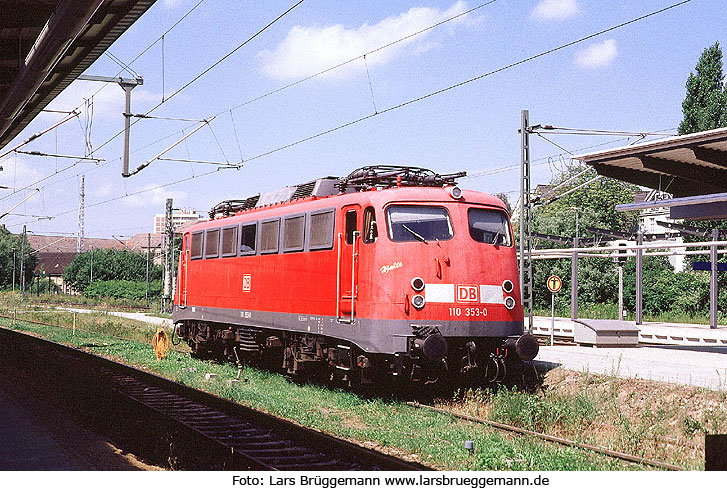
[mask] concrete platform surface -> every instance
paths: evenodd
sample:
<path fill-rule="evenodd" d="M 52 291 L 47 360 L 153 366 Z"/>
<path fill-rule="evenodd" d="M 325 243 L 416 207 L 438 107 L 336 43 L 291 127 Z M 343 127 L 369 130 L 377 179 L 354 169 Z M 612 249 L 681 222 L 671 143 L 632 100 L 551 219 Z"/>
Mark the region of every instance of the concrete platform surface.
<path fill-rule="evenodd" d="M 727 354 L 724 348 L 712 348 L 704 347 L 700 351 L 669 347 L 661 347 L 643 346 L 635 348 L 597 348 L 577 346 L 546 346 L 541 348 L 535 360 L 538 366 L 551 368 L 560 366 L 575 371 L 609 375 L 625 378 L 635 378 L 702 387 L 717 390 L 727 390 Z"/>
<path fill-rule="evenodd" d="M 77 424 L 70 414 L 48 404 L 15 378 L 10 378 L 6 371 L 0 370 L 0 471 L 53 470 L 57 471 L 80 470 L 103 470 L 107 471 L 160 469 L 145 464 L 116 448 L 105 438 Z"/>

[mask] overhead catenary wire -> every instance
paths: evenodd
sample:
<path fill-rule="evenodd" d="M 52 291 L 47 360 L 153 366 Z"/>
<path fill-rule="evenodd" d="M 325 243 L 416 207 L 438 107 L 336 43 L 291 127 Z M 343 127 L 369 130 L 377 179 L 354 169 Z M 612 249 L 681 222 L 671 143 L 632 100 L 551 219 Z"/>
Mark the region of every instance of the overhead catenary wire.
<path fill-rule="evenodd" d="M 298 80 L 258 96 L 232 107 L 227 110 L 235 110 L 258 101 L 295 86 L 321 76 L 351 63 L 357 60 L 365 57 L 417 36 L 452 21 L 467 15 L 477 10 L 496 2 L 498 0 L 491 0 L 436 23 L 410 34 L 349 59 Z"/>
<path fill-rule="evenodd" d="M 554 134 L 569 134 L 590 135 L 625 136 L 633 137 L 638 136 L 663 136 L 667 137 L 676 136 L 672 133 L 652 132 L 640 132 L 624 131 L 604 130 L 592 129 L 572 128 L 559 126 L 545 125 L 530 127 L 534 131 L 532 132 Z"/>
<path fill-rule="evenodd" d="M 34 134 L 14 147 L 1 154 L 0 155 L 0 159 L 6 156 L 31 142 L 36 139 L 42 136 L 48 132 L 67 122 L 75 117 L 79 116 L 79 111 L 74 110 L 67 116 L 60 121 L 56 123 L 42 131 Z"/>
<path fill-rule="evenodd" d="M 180 93 L 213 69 L 272 26 L 306 0 L 299 0 L 265 25 L 237 46 L 180 87 L 159 103 L 154 106 L 144 114 L 147 116 Z M 133 176 L 142 170 L 160 156 L 158 155 L 153 159 L 144 163 L 127 176 Z M 122 130 L 103 143 L 100 148 L 109 143 L 123 132 Z M 138 120 L 131 123 L 132 127 Z M 213 119 L 207 119 L 208 122 Z"/>
<path fill-rule="evenodd" d="M 4 200 L 18 192 L 29 190 L 36 185 L 50 178 L 68 170 L 74 167 L 83 161 L 79 160 L 79 161 L 46 176 L 30 184 L 18 189 L 4 197 L 0 198 L 0 201 Z M 122 160 L 117 158 L 106 164 L 99 163 L 96 165 L 77 174 L 70 176 L 63 177 L 56 181 L 45 184 L 44 188 L 76 178 L 82 174 L 86 174 L 90 172 L 98 169 L 107 165 Z M 178 132 L 176 131 L 138 148 L 132 152 L 135 153 L 168 139 L 178 134 Z M 192 129 L 191 125 L 184 129 Z M 89 159 L 87 156 L 83 159 Z"/>
<path fill-rule="evenodd" d="M 102 162 L 106 159 L 101 158 L 81 156 L 77 156 L 61 154 L 48 153 L 37 151 L 26 151 L 18 150 L 17 153 L 28 155 L 43 157 L 61 158 L 76 159 L 79 161 Z"/>
<path fill-rule="evenodd" d="M 601 35 L 633 24 L 691 2 L 693 0 L 683 0 L 673 4 L 579 38 L 524 58 L 470 78 L 389 107 L 380 111 L 376 114 L 369 114 L 353 120 L 275 148 L 246 159 L 246 163 L 298 145 L 354 125 L 375 117 L 433 97 L 491 76 L 584 42 Z M 200 175 L 185 178 L 103 201 L 87 207 L 100 205 L 129 196 L 141 194 L 153 190 L 170 186 L 194 179 L 204 177 L 219 171 L 215 170 Z M 97 150 L 104 146 L 122 133 L 118 133 L 95 150 Z M 199 78 L 201 74 L 179 89 L 180 91 Z M 76 211 L 72 210 L 59 214 L 58 216 Z M 286 12 L 297 6 L 301 2 L 298 2 Z M 207 73 L 212 66 L 203 72 Z M 152 111 L 159 107 L 159 103 Z"/>
<path fill-rule="evenodd" d="M 200 0 L 174 23 L 159 37 L 150 44 L 144 49 L 126 65 L 128 67 L 145 54 L 162 39 L 162 37 L 168 34 L 197 9 L 205 0 Z M 78 115 L 80 107 L 84 104 L 80 104 L 77 108 L 70 111 L 63 111 L 44 109 L 41 112 L 47 112 L 64 113 Z M 15 190 L 11 195 L 19 191 L 26 190 L 44 180 L 55 175 L 55 173 L 20 189 Z M 22 143 L 15 148 L 19 148 L 53 128 L 52 127 L 47 130 L 36 134 L 29 138 L 26 143 Z M 90 98 L 92 98 L 105 88 L 110 83 L 105 83 L 93 93 Z M 76 166 L 77 164 L 71 164 L 73 165 L 56 172 L 57 174 Z M 14 151 L 14 149 L 12 149 L 0 155 L 0 159 Z M 119 132 L 101 146 L 105 145 L 121 134 Z M 119 76 L 123 70 L 117 72 L 115 76 Z M 53 126 L 59 126 L 66 120 Z M 0 199 L 1 200 L 7 198 L 7 196 Z M 0 166 L 1 171 L 3 166 Z"/>
<path fill-rule="evenodd" d="M 108 50 L 107 49 L 104 53 L 106 56 L 122 68 L 122 69 L 127 71 L 132 77 L 137 78 L 141 76 L 135 71 L 128 65 L 123 62 L 123 61 Z"/>
<path fill-rule="evenodd" d="M 257 155 L 247 159 L 246 162 L 257 159 L 332 133 L 381 115 L 430 98 L 491 76 L 564 49 L 584 42 L 598 36 L 624 27 L 693 1 L 691 0 L 683 0 L 671 5 L 618 24 L 547 50 L 538 53 L 468 79 L 381 110 L 374 114 L 370 114 L 287 144 Z"/>
<path fill-rule="evenodd" d="M 161 157 L 156 160 L 166 161 L 186 163 L 201 164 L 205 164 L 236 167 L 242 166 L 242 162 L 237 163 L 223 162 L 204 160 L 187 159 L 175 158 Z"/>
<path fill-rule="evenodd" d="M 147 167 L 153 162 L 158 159 L 167 152 L 174 148 L 204 127 L 208 125 L 215 118 L 213 117 L 208 120 L 204 120 L 200 125 L 195 128 L 189 133 L 176 141 L 171 145 L 166 148 L 151 159 L 146 162 L 141 164 L 132 172 L 128 175 L 130 176 L 135 174 Z"/>
<path fill-rule="evenodd" d="M 306 0 L 299 0 L 267 24 L 223 56 L 172 93 L 171 95 L 148 111 L 147 111 L 146 115 L 157 109 L 162 105 L 170 100 L 206 74 L 246 45 L 272 26 L 305 1 Z"/>

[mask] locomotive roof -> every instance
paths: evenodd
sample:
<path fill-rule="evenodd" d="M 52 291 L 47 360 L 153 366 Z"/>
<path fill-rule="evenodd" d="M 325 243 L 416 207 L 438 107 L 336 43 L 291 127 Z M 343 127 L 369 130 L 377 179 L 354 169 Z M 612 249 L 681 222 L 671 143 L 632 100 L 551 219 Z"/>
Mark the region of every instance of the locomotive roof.
<path fill-rule="evenodd" d="M 293 186 L 289 186 L 273 191 L 238 200 L 226 200 L 215 205 L 209 212 L 210 219 L 214 219 L 219 213 L 226 217 L 232 213 L 280 203 L 287 201 L 310 197 L 322 197 L 371 189 L 410 186 L 441 187 L 447 185 L 456 185 L 455 180 L 466 175 L 466 171 L 449 174 L 439 174 L 429 169 L 412 166 L 388 165 L 371 165 L 360 167 L 345 177 L 325 177 L 309 182 Z"/>
<path fill-rule="evenodd" d="M 362 204 L 369 204 L 381 207 L 393 202 L 473 203 L 504 209 L 505 205 L 502 200 L 491 194 L 470 190 L 462 190 L 462 197 L 459 201 L 450 196 L 451 187 L 414 187 L 404 186 L 384 189 L 373 189 L 333 194 L 328 196 L 299 198 L 239 211 L 226 216 L 201 222 L 187 228 L 186 232 L 241 222 L 243 217 L 250 220 L 281 215 L 286 215 L 308 210 L 342 206 L 353 203 Z"/>

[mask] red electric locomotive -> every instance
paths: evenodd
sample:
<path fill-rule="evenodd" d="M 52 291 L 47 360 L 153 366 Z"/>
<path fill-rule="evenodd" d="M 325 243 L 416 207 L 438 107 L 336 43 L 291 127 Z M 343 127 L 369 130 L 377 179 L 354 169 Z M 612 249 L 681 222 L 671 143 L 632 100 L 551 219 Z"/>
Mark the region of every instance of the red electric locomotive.
<path fill-rule="evenodd" d="M 439 175 L 427 169 L 395 166 L 367 166 L 344 178 L 326 178 L 242 200 L 221 202 L 210 213 L 211 220 L 194 225 L 184 233 L 175 293 L 173 316 L 177 332 L 198 356 L 219 356 L 234 360 L 268 359 L 290 373 L 313 371 L 350 382 L 372 383 L 392 378 L 428 383 L 459 374 L 479 382 L 498 382 L 524 371 L 523 364 L 537 356 L 538 344 L 531 334 L 523 334 L 523 309 L 520 298 L 516 254 L 510 222 L 503 203 L 492 195 L 459 189 L 453 180 L 466 174 Z"/>

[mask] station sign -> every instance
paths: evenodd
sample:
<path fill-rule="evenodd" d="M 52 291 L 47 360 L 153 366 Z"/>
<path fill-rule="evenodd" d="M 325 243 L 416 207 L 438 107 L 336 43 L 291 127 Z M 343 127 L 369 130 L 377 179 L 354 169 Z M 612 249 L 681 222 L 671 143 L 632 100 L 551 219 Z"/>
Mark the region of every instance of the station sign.
<path fill-rule="evenodd" d="M 711 271 L 711 263 L 707 261 L 708 262 L 700 261 L 692 261 L 692 270 L 699 271 Z M 727 271 L 727 263 L 718 263 L 717 270 L 721 272 Z"/>

